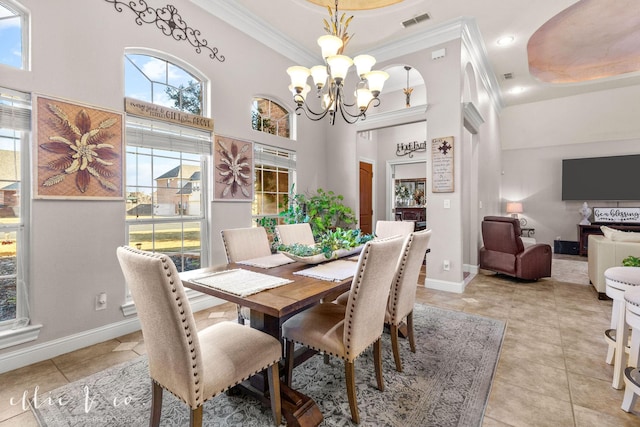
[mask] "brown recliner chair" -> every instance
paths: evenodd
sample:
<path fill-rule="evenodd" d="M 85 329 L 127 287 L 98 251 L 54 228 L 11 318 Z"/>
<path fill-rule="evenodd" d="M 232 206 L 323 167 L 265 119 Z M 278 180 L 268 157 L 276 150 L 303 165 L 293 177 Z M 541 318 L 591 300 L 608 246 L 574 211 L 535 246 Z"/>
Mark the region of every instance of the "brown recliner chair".
<path fill-rule="evenodd" d="M 536 280 L 543 277 L 551 277 L 552 247 L 547 244 L 536 244 L 525 248 L 520 237 L 521 230 L 518 218 L 491 216 L 486 216 L 482 223 L 482 233 L 484 245 L 479 251 L 480 259 L 480 268 L 497 272 L 527 280 Z"/>

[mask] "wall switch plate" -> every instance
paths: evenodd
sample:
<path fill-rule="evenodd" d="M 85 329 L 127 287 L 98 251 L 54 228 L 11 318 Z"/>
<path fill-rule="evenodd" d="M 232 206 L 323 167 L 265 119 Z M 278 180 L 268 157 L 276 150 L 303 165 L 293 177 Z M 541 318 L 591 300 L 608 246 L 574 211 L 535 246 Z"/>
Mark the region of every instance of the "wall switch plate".
<path fill-rule="evenodd" d="M 103 293 L 98 294 L 95 299 L 95 311 L 104 310 L 107 308 L 107 296 L 106 292 L 101 292 Z"/>
<path fill-rule="evenodd" d="M 450 261 L 448 260 L 443 260 L 443 268 L 445 271 L 449 271 L 450 269 Z"/>
<path fill-rule="evenodd" d="M 451 207 L 450 200 L 451 199 L 445 199 L 444 202 L 444 208 L 446 208 L 447 209 Z"/>

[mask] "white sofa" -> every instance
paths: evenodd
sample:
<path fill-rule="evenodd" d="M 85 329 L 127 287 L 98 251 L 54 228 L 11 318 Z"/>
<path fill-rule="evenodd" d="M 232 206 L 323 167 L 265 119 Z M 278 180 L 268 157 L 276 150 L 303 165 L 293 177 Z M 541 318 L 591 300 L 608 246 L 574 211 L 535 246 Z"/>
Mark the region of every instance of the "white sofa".
<path fill-rule="evenodd" d="M 588 273 L 590 281 L 602 299 L 606 292 L 606 286 L 604 273 L 608 268 L 616 266 L 622 266 L 622 260 L 629 256 L 640 257 L 640 241 L 636 242 L 632 241 L 619 241 L 600 235 L 589 235 L 588 240 Z M 624 233 L 627 234 L 636 234 L 640 235 L 640 233 Z"/>

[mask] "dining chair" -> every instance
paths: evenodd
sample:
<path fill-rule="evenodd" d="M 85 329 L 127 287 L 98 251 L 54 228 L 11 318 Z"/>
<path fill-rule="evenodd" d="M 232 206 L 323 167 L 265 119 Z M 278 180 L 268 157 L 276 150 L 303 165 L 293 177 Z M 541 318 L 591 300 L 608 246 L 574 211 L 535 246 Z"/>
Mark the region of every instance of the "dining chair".
<path fill-rule="evenodd" d="M 279 365 L 282 350 L 280 342 L 268 334 L 228 321 L 215 324 L 198 332 L 188 299 L 174 264 L 167 255 L 142 251 L 129 247 L 118 247 L 117 257 L 136 306 L 145 344 L 152 386 L 152 396 L 150 426 L 159 426 L 161 414 L 163 390 L 168 390 L 190 407 L 190 426 L 202 426 L 203 403 L 259 372 L 267 370 L 271 408 L 275 425 L 281 425 L 281 415 Z"/>
<path fill-rule="evenodd" d="M 245 228 L 239 228 L 222 230 L 221 234 L 228 264 L 271 255 L 271 250 L 267 234 L 264 227 L 249 227 Z M 237 306 L 238 323 L 243 324 L 250 319 L 250 309 L 246 307 Z"/>
<path fill-rule="evenodd" d="M 315 242 L 310 224 L 306 223 L 299 223 L 295 224 L 281 224 L 276 226 L 275 229 L 276 235 L 280 243 L 287 246 L 295 244 L 300 244 L 310 246 L 315 245 Z"/>
<path fill-rule="evenodd" d="M 411 221 L 394 221 L 378 220 L 376 223 L 375 234 L 376 238 L 380 238 L 382 239 L 394 236 L 405 236 L 414 231 L 415 226 L 415 222 Z"/>
<path fill-rule="evenodd" d="M 359 423 L 359 415 L 356 398 L 354 361 L 373 343 L 374 364 L 378 390 L 384 391 L 381 357 L 381 337 L 384 326 L 384 315 L 391 284 L 399 259 L 403 238 L 370 241 L 366 243 L 361 253 L 352 283 L 347 306 L 330 303 L 322 303 L 295 315 L 282 324 L 282 334 L 286 342 L 286 380 L 290 387 L 292 381 L 295 343 L 344 359 L 347 394 L 352 418 L 355 423 Z"/>
<path fill-rule="evenodd" d="M 399 349 L 399 329 L 406 318 L 407 332 L 411 351 L 416 353 L 413 319 L 413 311 L 415 303 L 416 289 L 419 276 L 425 257 L 432 231 L 430 229 L 409 234 L 405 239 L 401 253 L 400 261 L 398 265 L 392 282 L 385 315 L 385 324 L 389 325 L 394 359 L 397 372 L 403 372 Z M 337 304 L 346 305 L 350 294 L 346 292 L 336 299 Z"/>

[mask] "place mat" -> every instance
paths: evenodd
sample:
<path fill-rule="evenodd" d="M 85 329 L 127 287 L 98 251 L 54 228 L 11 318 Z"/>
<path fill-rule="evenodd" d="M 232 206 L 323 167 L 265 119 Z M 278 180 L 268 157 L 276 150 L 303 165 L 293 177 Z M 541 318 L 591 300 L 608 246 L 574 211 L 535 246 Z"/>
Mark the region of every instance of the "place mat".
<path fill-rule="evenodd" d="M 239 264 L 257 267 L 267 269 L 295 262 L 294 260 L 281 253 L 277 253 L 268 256 L 250 259 L 236 262 L 236 264 Z"/>
<path fill-rule="evenodd" d="M 244 297 L 250 295 L 269 289 L 293 282 L 290 280 L 242 269 L 233 269 L 202 276 L 197 278 L 191 279 L 192 282 L 227 292 L 236 295 Z"/>
<path fill-rule="evenodd" d="M 322 264 L 303 270 L 295 272 L 294 274 L 316 278 L 321 280 L 334 281 L 339 282 L 355 275 L 358 263 L 347 260 L 338 260 Z"/>

